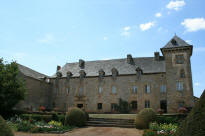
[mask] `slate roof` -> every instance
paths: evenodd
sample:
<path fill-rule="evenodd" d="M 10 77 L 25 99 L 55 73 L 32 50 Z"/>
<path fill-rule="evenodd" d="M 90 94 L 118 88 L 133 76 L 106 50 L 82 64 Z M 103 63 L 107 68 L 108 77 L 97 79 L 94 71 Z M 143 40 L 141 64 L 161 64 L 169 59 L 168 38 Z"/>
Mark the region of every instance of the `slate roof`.
<path fill-rule="evenodd" d="M 162 48 L 160 49 L 172 48 L 176 48 L 181 47 L 192 46 L 177 36 L 176 35 Z M 176 42 L 176 44 L 172 44 L 174 43 L 171 41 L 175 40 Z"/>
<path fill-rule="evenodd" d="M 17 64 L 20 72 L 25 75 L 31 77 L 32 77 L 37 79 L 42 78 L 46 76 L 47 78 L 48 76 L 33 70 L 27 67 L 20 64 Z"/>
<path fill-rule="evenodd" d="M 160 60 L 158 61 L 154 60 L 154 57 L 143 57 L 141 58 L 133 58 L 134 63 L 132 64 L 128 64 L 127 62 L 127 58 L 119 59 L 106 60 L 92 61 L 85 61 L 85 67 L 82 69 L 85 71 L 86 75 L 86 77 L 89 76 L 97 76 L 99 75 L 98 71 L 101 69 L 103 69 L 105 73 L 105 76 L 111 75 L 112 74 L 111 71 L 112 68 L 116 68 L 118 70 L 119 74 L 119 75 L 136 74 L 136 68 L 139 67 L 143 70 L 143 73 L 156 73 L 165 72 L 165 62 L 164 60 Z M 77 63 L 68 63 L 63 66 L 59 71 L 61 72 L 63 77 L 66 77 L 66 73 L 69 71 L 72 72 L 74 78 L 75 77 L 79 77 L 79 71 L 82 70 L 79 66 L 79 65 L 78 61 Z M 56 75 L 53 76 L 56 77 Z"/>

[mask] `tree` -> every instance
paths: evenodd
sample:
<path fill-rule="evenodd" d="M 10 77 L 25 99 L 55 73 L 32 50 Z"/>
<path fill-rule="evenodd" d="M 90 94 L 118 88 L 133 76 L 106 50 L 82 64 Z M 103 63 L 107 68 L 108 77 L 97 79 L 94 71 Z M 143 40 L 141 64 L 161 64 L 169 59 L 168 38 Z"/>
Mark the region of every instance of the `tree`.
<path fill-rule="evenodd" d="M 26 91 L 25 86 L 23 81 L 20 77 L 19 75 L 19 71 L 18 66 L 16 62 L 6 63 L 0 57 L 0 114 L 4 114 L 12 110 L 12 109 L 20 100 L 24 100 Z"/>
<path fill-rule="evenodd" d="M 186 119 L 181 123 L 176 133 L 176 136 L 205 136 L 205 89 L 203 93 L 200 98 L 200 99 L 195 105 L 191 111 L 188 115 Z"/>

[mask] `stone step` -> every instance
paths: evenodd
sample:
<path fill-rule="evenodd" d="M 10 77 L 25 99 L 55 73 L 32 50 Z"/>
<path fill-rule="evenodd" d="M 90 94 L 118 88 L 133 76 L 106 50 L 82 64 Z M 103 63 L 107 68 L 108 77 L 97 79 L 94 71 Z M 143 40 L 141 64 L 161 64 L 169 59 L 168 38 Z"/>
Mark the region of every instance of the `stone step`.
<path fill-rule="evenodd" d="M 133 122 L 117 122 L 103 121 L 87 121 L 87 123 L 98 124 L 124 124 L 133 125 L 135 123 Z"/>
<path fill-rule="evenodd" d="M 90 118 L 89 121 L 86 122 L 86 125 L 89 126 L 95 126 L 110 127 L 121 127 L 128 128 L 132 128 L 136 127 L 134 125 L 134 120 L 132 119 L 118 119 L 102 118 Z"/>
<path fill-rule="evenodd" d="M 86 123 L 87 126 L 102 127 L 116 127 L 129 128 L 135 128 L 135 126 L 134 125 L 130 125 L 116 124 L 92 124 Z"/>

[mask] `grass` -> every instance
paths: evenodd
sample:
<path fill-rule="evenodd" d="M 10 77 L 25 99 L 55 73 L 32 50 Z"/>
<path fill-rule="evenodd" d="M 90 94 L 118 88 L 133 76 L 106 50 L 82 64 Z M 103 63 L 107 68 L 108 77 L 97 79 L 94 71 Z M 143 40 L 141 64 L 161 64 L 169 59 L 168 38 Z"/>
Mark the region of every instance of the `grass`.
<path fill-rule="evenodd" d="M 94 118 L 104 118 L 119 119 L 135 119 L 136 118 L 136 114 L 89 114 L 89 117 Z"/>

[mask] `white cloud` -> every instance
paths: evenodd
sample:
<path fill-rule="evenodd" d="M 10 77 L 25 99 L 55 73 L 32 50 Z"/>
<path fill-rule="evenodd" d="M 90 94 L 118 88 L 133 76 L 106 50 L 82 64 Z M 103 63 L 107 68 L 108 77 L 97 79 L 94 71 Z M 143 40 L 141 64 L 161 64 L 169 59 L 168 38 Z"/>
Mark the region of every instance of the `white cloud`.
<path fill-rule="evenodd" d="M 194 86 L 200 86 L 200 84 L 201 83 L 198 82 L 194 83 Z"/>
<path fill-rule="evenodd" d="M 149 29 L 154 26 L 154 22 L 149 22 L 144 24 L 140 24 L 140 26 L 139 26 L 142 31 L 145 31 Z"/>
<path fill-rule="evenodd" d="M 162 16 L 163 15 L 159 12 L 155 14 L 155 17 L 159 17 L 158 18 Z"/>
<path fill-rule="evenodd" d="M 187 43 L 190 44 L 193 42 L 190 40 L 186 40 Z"/>
<path fill-rule="evenodd" d="M 48 33 L 46 34 L 45 35 L 42 39 L 38 40 L 40 43 L 44 43 L 49 44 L 53 42 L 54 42 L 54 36 L 52 34 Z"/>
<path fill-rule="evenodd" d="M 130 26 L 126 26 L 125 28 L 124 26 L 124 31 L 128 31 L 132 28 Z"/>
<path fill-rule="evenodd" d="M 104 35 L 103 40 L 108 40 L 108 38 L 109 37 L 105 36 Z"/>
<path fill-rule="evenodd" d="M 124 26 L 122 33 L 121 31 L 121 36 L 125 36 L 126 37 L 130 36 L 130 32 L 131 28 L 130 26 L 126 26 L 125 28 Z"/>
<path fill-rule="evenodd" d="M 185 1 L 183 0 L 178 0 L 174 1 L 172 0 L 167 4 L 166 8 L 170 9 L 171 10 L 176 10 L 176 11 L 180 9 L 181 8 L 186 5 Z"/>
<path fill-rule="evenodd" d="M 188 19 L 184 19 L 184 21 L 180 24 L 183 25 L 186 29 L 186 31 L 190 32 L 194 32 L 200 30 L 205 30 L 205 19 L 203 18 L 186 18 Z"/>

